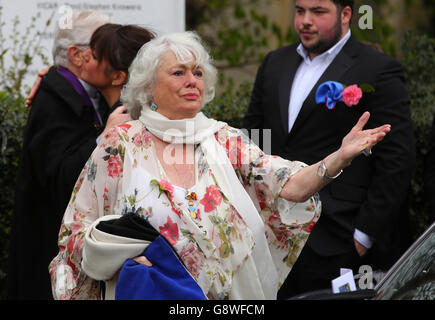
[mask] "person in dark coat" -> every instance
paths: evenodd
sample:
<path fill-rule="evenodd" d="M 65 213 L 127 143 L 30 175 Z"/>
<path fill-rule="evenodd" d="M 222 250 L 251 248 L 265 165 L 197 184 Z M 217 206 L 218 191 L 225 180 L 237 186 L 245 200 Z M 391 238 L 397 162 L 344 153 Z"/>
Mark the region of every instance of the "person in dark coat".
<path fill-rule="evenodd" d="M 155 37 L 154 33 L 147 29 L 136 25 L 125 25 L 108 23 L 95 30 L 90 41 L 90 47 L 84 52 L 83 56 L 84 62 L 81 74 L 82 79 L 97 89 L 112 108 L 121 104 L 120 99 L 121 91 L 127 80 L 128 76 L 128 70 L 139 49 L 146 43 Z"/>
<path fill-rule="evenodd" d="M 11 232 L 11 242 L 7 283 L 7 294 L 9 299 L 52 299 L 48 265 L 57 252 L 57 239 L 62 217 L 71 196 L 75 182 L 85 163 L 96 146 L 98 137 L 106 125 L 111 126 L 130 120 L 129 114 L 123 114 L 124 106 L 116 110 L 108 117 L 111 111 L 104 100 L 99 95 L 97 90 L 80 79 L 80 74 L 83 63 L 83 52 L 88 48 L 91 35 L 96 28 L 110 21 L 107 15 L 91 11 L 85 11 L 72 14 L 72 29 L 56 29 L 53 52 L 54 64 L 43 78 L 33 101 L 25 130 L 23 148 L 17 181 L 13 222 Z"/>
<path fill-rule="evenodd" d="M 295 27 L 301 42 L 275 50 L 267 55 L 258 71 L 251 98 L 251 102 L 244 120 L 244 128 L 271 129 L 271 153 L 290 160 L 297 159 L 309 164 L 315 163 L 337 148 L 344 135 L 363 112 L 370 111 L 371 117 L 367 124 L 369 128 L 388 121 L 393 129 L 385 140 L 374 148 L 371 156 L 358 158 L 339 177 L 328 177 L 332 182 L 320 192 L 322 214 L 292 271 L 280 291 L 279 298 L 284 299 L 303 292 L 331 287 L 331 280 L 339 276 L 341 267 L 352 268 L 356 275 L 361 265 L 370 265 L 373 270 L 387 270 L 407 247 L 401 242 L 406 236 L 407 197 L 415 163 L 415 144 L 409 106 L 409 99 L 404 84 L 404 73 L 399 63 L 387 55 L 372 49 L 358 41 L 351 35 L 350 24 L 354 2 L 350 0 L 295 0 Z M 374 88 L 374 92 L 364 92 L 358 104 L 349 107 L 339 100 L 332 109 L 316 102 L 316 89 L 325 81 L 335 81 L 347 86 L 367 84 Z"/>

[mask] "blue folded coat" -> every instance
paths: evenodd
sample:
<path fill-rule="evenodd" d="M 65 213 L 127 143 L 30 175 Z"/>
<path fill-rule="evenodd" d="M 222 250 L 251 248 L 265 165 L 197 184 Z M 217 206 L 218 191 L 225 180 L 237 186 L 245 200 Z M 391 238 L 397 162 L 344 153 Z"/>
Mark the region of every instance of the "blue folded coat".
<path fill-rule="evenodd" d="M 200 287 L 187 271 L 182 263 L 176 255 L 169 243 L 162 236 L 158 236 L 144 251 L 144 255 L 153 265 L 150 267 L 140 264 L 131 259 L 127 260 L 122 267 L 115 290 L 115 300 L 205 300 L 207 299 Z"/>

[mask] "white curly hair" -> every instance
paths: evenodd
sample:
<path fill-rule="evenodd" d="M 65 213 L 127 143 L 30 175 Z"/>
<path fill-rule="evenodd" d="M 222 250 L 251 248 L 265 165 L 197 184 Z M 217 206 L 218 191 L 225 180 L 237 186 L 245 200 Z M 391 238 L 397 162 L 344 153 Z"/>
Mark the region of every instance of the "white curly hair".
<path fill-rule="evenodd" d="M 169 50 L 173 52 L 180 64 L 187 65 L 195 61 L 196 65 L 203 69 L 204 89 L 203 106 L 214 98 L 215 92 L 215 86 L 217 78 L 217 70 L 212 64 L 212 59 L 208 51 L 202 43 L 201 39 L 195 32 L 187 31 L 188 32 L 172 33 L 157 37 L 142 46 L 132 63 L 129 69 L 129 79 L 122 91 L 121 98 L 122 103 L 126 105 L 132 119 L 138 119 L 141 113 L 142 108 L 146 107 L 150 107 L 153 101 L 153 93 L 156 80 L 156 75 L 162 58 Z"/>
<path fill-rule="evenodd" d="M 67 67 L 70 63 L 67 53 L 68 46 L 77 45 L 81 50 L 85 50 L 89 45 L 90 40 L 93 33 L 97 28 L 104 24 L 111 22 L 111 17 L 103 13 L 87 10 L 78 12 L 74 12 L 71 17 L 71 28 L 66 28 L 60 27 L 58 23 L 56 26 L 53 47 L 52 52 L 54 65 L 59 66 Z"/>

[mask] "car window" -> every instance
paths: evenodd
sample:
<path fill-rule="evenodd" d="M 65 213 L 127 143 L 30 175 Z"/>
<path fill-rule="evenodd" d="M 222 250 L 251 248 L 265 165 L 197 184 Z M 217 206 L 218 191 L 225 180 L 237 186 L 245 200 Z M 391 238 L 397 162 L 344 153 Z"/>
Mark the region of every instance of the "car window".
<path fill-rule="evenodd" d="M 389 299 L 420 300 L 435 300 L 435 232 L 431 232 L 417 248 L 411 252 L 403 262 L 385 279 L 377 291 L 378 293 L 375 299 L 385 300 Z"/>

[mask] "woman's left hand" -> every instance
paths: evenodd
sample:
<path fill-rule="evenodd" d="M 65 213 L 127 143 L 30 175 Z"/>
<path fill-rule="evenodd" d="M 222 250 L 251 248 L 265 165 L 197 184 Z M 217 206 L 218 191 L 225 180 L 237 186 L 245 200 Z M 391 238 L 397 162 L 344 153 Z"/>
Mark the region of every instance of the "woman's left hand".
<path fill-rule="evenodd" d="M 365 112 L 360 118 L 356 124 L 348 134 L 343 138 L 341 146 L 339 150 L 341 158 L 344 161 L 349 165 L 354 158 L 361 154 L 364 149 L 371 153 L 371 149 L 387 135 L 391 130 L 391 126 L 388 124 L 372 129 L 364 130 L 363 129 L 367 122 L 370 116 L 370 112 Z"/>
<path fill-rule="evenodd" d="M 140 264 L 147 265 L 145 266 L 151 267 L 152 265 L 152 263 L 144 256 L 138 256 L 132 259 L 134 260 L 134 261 Z"/>

